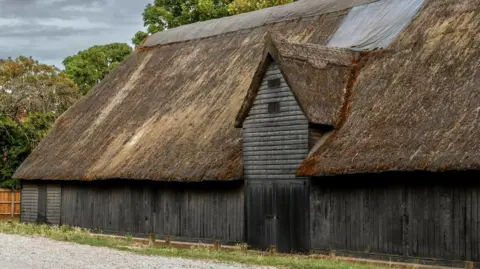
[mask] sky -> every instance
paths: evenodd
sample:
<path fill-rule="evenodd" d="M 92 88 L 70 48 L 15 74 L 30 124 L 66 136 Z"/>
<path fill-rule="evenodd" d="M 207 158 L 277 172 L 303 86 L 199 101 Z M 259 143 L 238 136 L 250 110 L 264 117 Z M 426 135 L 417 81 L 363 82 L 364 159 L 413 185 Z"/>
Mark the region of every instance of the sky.
<path fill-rule="evenodd" d="M 0 58 L 15 57 L 22 55 L 31 56 L 41 62 L 63 68 L 62 62 L 64 58 L 77 53 L 94 45 L 101 45 L 116 42 L 123 42 L 131 45 L 131 39 L 137 31 L 144 30 L 142 18 L 142 13 L 145 6 L 154 0 L 0 0 Z"/>

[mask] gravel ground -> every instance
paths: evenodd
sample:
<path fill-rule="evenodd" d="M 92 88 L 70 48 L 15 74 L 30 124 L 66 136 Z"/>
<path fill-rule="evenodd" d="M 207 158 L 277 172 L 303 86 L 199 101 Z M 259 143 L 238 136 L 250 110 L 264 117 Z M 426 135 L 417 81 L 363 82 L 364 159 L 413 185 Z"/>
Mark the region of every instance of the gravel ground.
<path fill-rule="evenodd" d="M 145 269 L 150 268 L 181 269 L 185 268 L 208 269 L 265 269 L 268 267 L 255 267 L 233 264 L 227 264 L 177 258 L 170 258 L 154 256 L 145 256 L 107 248 L 82 245 L 73 243 L 61 242 L 39 237 L 29 237 L 14 235 L 0 234 L 0 268 L 5 269 L 56 268 L 55 269 L 67 268 L 72 269 L 88 269 L 138 268 Z"/>

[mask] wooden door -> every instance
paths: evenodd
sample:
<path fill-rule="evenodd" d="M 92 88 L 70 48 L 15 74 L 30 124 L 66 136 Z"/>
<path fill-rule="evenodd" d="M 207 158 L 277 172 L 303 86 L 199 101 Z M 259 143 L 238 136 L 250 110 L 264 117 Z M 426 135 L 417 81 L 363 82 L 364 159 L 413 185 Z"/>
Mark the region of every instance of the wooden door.
<path fill-rule="evenodd" d="M 277 222 L 277 239 L 276 246 L 278 251 L 286 253 L 299 252 L 304 252 L 309 250 L 308 230 L 309 231 L 308 225 L 309 221 L 308 216 L 309 201 L 308 196 L 308 180 L 296 180 L 282 181 L 280 180 L 275 182 L 275 207 Z"/>
<path fill-rule="evenodd" d="M 274 247 L 280 252 L 288 253 L 293 252 L 302 252 L 309 249 L 308 230 L 308 184 L 307 180 L 274 180 L 270 181 L 247 181 L 246 192 L 246 228 L 247 242 L 250 247 L 263 250 Z"/>
<path fill-rule="evenodd" d="M 276 241 L 276 223 L 275 225 L 276 214 L 274 206 L 274 189 L 272 184 L 268 182 L 256 181 L 249 182 L 246 183 L 245 199 L 246 209 L 246 230 L 247 242 L 250 247 L 264 250 L 270 248 Z"/>

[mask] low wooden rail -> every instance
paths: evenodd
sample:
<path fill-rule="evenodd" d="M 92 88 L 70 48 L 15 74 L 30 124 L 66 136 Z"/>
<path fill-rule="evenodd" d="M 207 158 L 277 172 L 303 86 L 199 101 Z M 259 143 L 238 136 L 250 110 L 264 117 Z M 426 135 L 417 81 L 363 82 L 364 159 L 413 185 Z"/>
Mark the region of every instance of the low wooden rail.
<path fill-rule="evenodd" d="M 0 188 L 0 219 L 11 218 L 16 218 L 20 217 L 20 206 L 21 196 L 20 191 L 13 191 L 9 189 L 6 189 Z"/>

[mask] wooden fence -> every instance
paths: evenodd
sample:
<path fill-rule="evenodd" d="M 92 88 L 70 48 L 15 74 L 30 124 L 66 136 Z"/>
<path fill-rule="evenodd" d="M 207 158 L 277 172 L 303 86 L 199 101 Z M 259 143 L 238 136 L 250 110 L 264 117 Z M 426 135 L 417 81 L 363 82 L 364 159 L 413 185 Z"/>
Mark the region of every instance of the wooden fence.
<path fill-rule="evenodd" d="M 20 206 L 21 196 L 20 191 L 13 191 L 9 189 L 6 189 L 0 188 L 0 219 L 9 218 L 19 218 L 20 216 Z"/>

